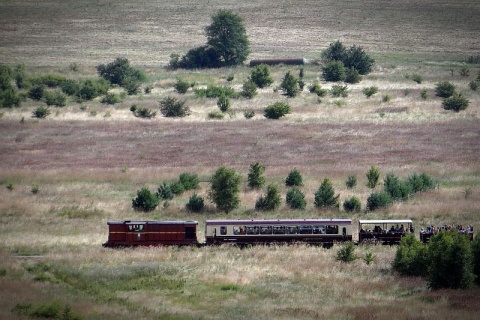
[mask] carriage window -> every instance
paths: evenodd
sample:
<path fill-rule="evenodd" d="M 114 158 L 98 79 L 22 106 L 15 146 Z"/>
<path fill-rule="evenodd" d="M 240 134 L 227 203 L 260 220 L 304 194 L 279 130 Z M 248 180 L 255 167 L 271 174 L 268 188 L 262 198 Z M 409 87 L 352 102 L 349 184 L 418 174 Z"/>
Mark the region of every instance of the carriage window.
<path fill-rule="evenodd" d="M 326 228 L 326 234 L 338 234 L 338 225 L 327 225 Z"/>
<path fill-rule="evenodd" d="M 225 226 L 221 226 L 220 229 L 220 234 L 222 235 L 226 235 L 227 233 L 227 227 Z"/>
<path fill-rule="evenodd" d="M 303 225 L 305 226 L 300 226 L 300 233 L 303 234 L 312 234 L 313 229 L 311 225 Z"/>
<path fill-rule="evenodd" d="M 263 234 L 272 234 L 272 226 L 268 226 L 264 227 L 260 227 L 260 233 Z"/>
<path fill-rule="evenodd" d="M 259 234 L 259 227 L 255 226 L 256 227 L 250 226 L 248 227 L 246 227 L 246 233 L 249 234 Z"/>
<path fill-rule="evenodd" d="M 318 226 L 313 226 L 313 234 L 325 234 L 325 226 L 321 226 L 322 225 Z"/>
<path fill-rule="evenodd" d="M 286 227 L 284 226 L 277 226 L 273 227 L 273 233 L 276 234 L 285 234 L 286 232 Z"/>
<path fill-rule="evenodd" d="M 298 232 L 298 227 L 296 226 L 290 226 L 286 227 L 286 233 L 289 234 L 297 234 Z"/>

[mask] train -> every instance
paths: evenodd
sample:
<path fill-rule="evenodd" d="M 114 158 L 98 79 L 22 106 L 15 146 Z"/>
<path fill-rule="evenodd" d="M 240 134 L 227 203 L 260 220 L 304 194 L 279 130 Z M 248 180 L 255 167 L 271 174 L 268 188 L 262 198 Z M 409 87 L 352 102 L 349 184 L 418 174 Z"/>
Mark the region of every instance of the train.
<path fill-rule="evenodd" d="M 107 247 L 163 246 L 195 246 L 229 244 L 233 244 L 241 246 L 260 244 L 284 244 L 301 243 L 329 247 L 336 243 L 353 242 L 359 244 L 364 243 L 387 244 L 392 245 L 399 244 L 403 236 L 414 231 L 413 223 L 411 219 L 395 220 L 358 220 L 358 226 L 354 227 L 352 219 L 337 218 L 339 219 L 276 219 L 262 220 L 258 219 L 246 220 L 205 220 L 204 241 L 199 241 L 198 221 L 189 220 L 185 221 L 161 221 L 157 220 L 145 221 L 126 220 L 122 221 L 106 221 L 109 229 L 108 240 L 103 245 Z"/>

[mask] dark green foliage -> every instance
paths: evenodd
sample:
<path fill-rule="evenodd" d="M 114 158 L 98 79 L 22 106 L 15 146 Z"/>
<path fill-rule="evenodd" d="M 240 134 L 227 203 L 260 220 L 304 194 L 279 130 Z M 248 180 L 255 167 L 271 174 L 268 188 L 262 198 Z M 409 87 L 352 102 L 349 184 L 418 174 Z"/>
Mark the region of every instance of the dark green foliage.
<path fill-rule="evenodd" d="M 360 73 L 356 69 L 352 67 L 352 68 L 347 69 L 346 73 L 345 80 L 346 83 L 355 84 L 360 82 L 361 81 L 361 77 Z"/>
<path fill-rule="evenodd" d="M 413 193 L 419 192 L 423 192 L 434 188 L 435 187 L 435 183 L 432 178 L 427 175 L 426 173 L 422 173 L 419 175 L 415 173 L 408 177 L 407 181 L 411 188 Z"/>
<path fill-rule="evenodd" d="M 470 73 L 470 70 L 466 67 L 462 67 L 459 72 L 459 74 L 463 77 L 469 77 Z"/>
<path fill-rule="evenodd" d="M 66 94 L 70 96 L 76 96 L 80 90 L 81 89 L 81 85 L 78 81 L 70 79 L 68 79 L 64 81 L 61 86 L 61 90 Z"/>
<path fill-rule="evenodd" d="M 185 190 L 189 190 L 198 189 L 199 187 L 199 179 L 197 174 L 185 172 L 180 174 L 179 179 Z"/>
<path fill-rule="evenodd" d="M 81 85 L 79 90 L 76 95 L 79 100 L 91 100 L 103 94 L 107 93 L 110 86 L 109 82 L 104 79 L 86 79 Z"/>
<path fill-rule="evenodd" d="M 175 91 L 181 94 L 185 94 L 192 85 L 192 84 L 185 80 L 179 78 L 175 84 L 174 83 L 174 87 Z"/>
<path fill-rule="evenodd" d="M 192 196 L 190 196 L 189 200 L 186 205 L 186 209 L 191 212 L 199 212 L 203 211 L 205 206 L 204 203 L 204 199 L 196 194 L 195 192 Z"/>
<path fill-rule="evenodd" d="M 309 91 L 312 93 L 314 93 L 318 95 L 316 96 L 323 97 L 327 94 L 328 91 L 325 89 L 323 89 L 318 81 L 316 81 L 309 87 Z"/>
<path fill-rule="evenodd" d="M 321 56 L 324 63 L 327 63 L 331 61 L 345 61 L 347 56 L 347 50 L 345 46 L 338 40 L 329 45 L 329 47 L 321 53 Z"/>
<path fill-rule="evenodd" d="M 480 286 L 480 236 L 477 232 L 477 234 L 471 245 L 472 245 L 473 263 L 473 272 L 476 277 L 476 284 Z"/>
<path fill-rule="evenodd" d="M 242 64 L 247 59 L 249 52 L 249 41 L 247 36 L 245 27 L 243 23 L 243 19 L 229 10 L 219 10 L 212 18 L 212 23 L 204 29 L 207 36 L 207 44 L 216 54 L 220 66 L 232 66 Z"/>
<path fill-rule="evenodd" d="M 42 75 L 28 79 L 32 85 L 43 85 L 49 87 L 49 88 L 60 87 L 62 86 L 63 82 L 67 80 L 65 77 L 59 75 L 49 74 L 45 74 L 47 75 Z"/>
<path fill-rule="evenodd" d="M 189 50 L 182 58 L 179 63 L 179 68 L 192 69 L 215 68 L 221 67 L 220 58 L 216 51 L 212 48 L 208 46 L 201 46 Z"/>
<path fill-rule="evenodd" d="M 146 80 L 145 74 L 141 71 L 134 68 L 130 66 L 128 59 L 124 58 L 116 58 L 114 61 L 106 65 L 102 64 L 97 67 L 97 71 L 100 76 L 112 84 L 117 84 L 124 87 L 138 86 L 142 82 Z"/>
<path fill-rule="evenodd" d="M 427 276 L 427 268 L 428 266 L 426 256 L 427 252 L 427 248 L 420 240 L 416 239 L 415 234 L 406 234 L 402 239 L 398 248 L 397 249 L 392 265 L 393 269 L 399 273 L 404 276 Z"/>
<path fill-rule="evenodd" d="M 260 65 L 255 66 L 251 72 L 250 78 L 255 84 L 258 88 L 262 88 L 267 87 L 273 83 L 273 79 L 271 76 L 270 72 L 270 68 L 268 65 L 264 64 L 260 64 Z"/>
<path fill-rule="evenodd" d="M 254 117 L 255 116 L 255 112 L 252 110 L 248 110 L 244 112 L 244 116 L 246 119 L 250 119 Z"/>
<path fill-rule="evenodd" d="M 233 88 L 220 86 L 210 85 L 208 85 L 206 89 L 194 89 L 194 92 L 197 97 L 216 98 L 218 98 L 223 95 L 231 98 L 235 98 L 239 97 L 239 94 L 235 92 Z"/>
<path fill-rule="evenodd" d="M 362 47 L 354 45 L 348 49 L 338 40 L 335 42 L 330 44 L 328 48 L 322 52 L 322 59 L 324 63 L 335 61 L 340 61 L 348 69 L 354 69 L 358 71 L 360 75 L 365 75 L 371 72 L 374 63 L 374 59 L 367 54 Z"/>
<path fill-rule="evenodd" d="M 420 93 L 421 98 L 425 100 L 428 98 L 428 91 L 426 89 L 422 89 Z"/>
<path fill-rule="evenodd" d="M 445 82 L 441 82 L 436 85 L 435 90 L 436 96 L 438 96 L 444 98 L 448 98 L 452 96 L 454 94 L 455 90 L 455 86 L 451 83 L 447 81 L 443 81 Z"/>
<path fill-rule="evenodd" d="M 477 90 L 479 86 L 479 81 L 477 80 L 471 80 L 473 81 L 469 82 L 469 88 L 473 91 L 477 91 Z"/>
<path fill-rule="evenodd" d="M 169 64 L 168 64 L 167 68 L 172 70 L 176 70 L 176 69 L 180 68 L 180 55 L 176 53 L 172 53 L 170 56 Z"/>
<path fill-rule="evenodd" d="M 384 191 L 390 194 L 393 200 L 399 200 L 404 199 L 408 197 L 413 193 L 413 189 L 411 185 L 407 182 L 400 180 L 397 176 L 392 173 L 388 173 L 384 178 Z"/>
<path fill-rule="evenodd" d="M 172 189 L 172 184 L 169 183 L 165 181 L 158 187 L 157 191 L 156 196 L 158 199 L 165 200 L 170 200 L 174 198 L 175 194 Z"/>
<path fill-rule="evenodd" d="M 341 86 L 343 85 L 334 84 L 336 85 L 332 85 L 330 92 L 334 97 L 347 97 L 348 95 L 348 89 L 347 85 Z"/>
<path fill-rule="evenodd" d="M 305 209 L 306 205 L 306 202 L 305 197 L 303 193 L 297 186 L 293 186 L 292 188 L 287 191 L 286 198 L 286 204 L 292 209 Z"/>
<path fill-rule="evenodd" d="M 280 85 L 280 88 L 287 97 L 294 97 L 299 93 L 298 80 L 297 78 L 288 71 L 285 75 Z"/>
<path fill-rule="evenodd" d="M 265 195 L 261 195 L 258 200 L 257 200 L 255 205 L 255 209 L 260 210 L 274 210 L 278 208 L 281 204 L 281 197 L 279 189 L 276 185 L 272 184 L 271 184 L 267 186 L 267 191 Z"/>
<path fill-rule="evenodd" d="M 185 106 L 185 100 L 181 101 L 179 101 L 175 98 L 171 97 L 166 97 L 160 101 L 160 110 L 162 114 L 166 117 L 183 117 L 188 116 L 190 113 L 189 107 Z"/>
<path fill-rule="evenodd" d="M 148 212 L 153 210 L 158 206 L 159 200 L 156 195 L 152 193 L 146 188 L 142 188 L 141 190 L 137 191 L 137 197 L 134 199 L 132 199 L 132 205 L 133 209 L 141 211 Z"/>
<path fill-rule="evenodd" d="M 334 82 L 343 81 L 346 79 L 346 73 L 347 71 L 342 61 L 330 61 L 323 67 L 322 68 L 322 75 L 325 80 L 326 81 L 330 81 Z"/>
<path fill-rule="evenodd" d="M 362 90 L 363 94 L 368 98 L 370 98 L 370 97 L 378 92 L 378 87 L 374 86 L 370 86 L 372 87 L 367 87 Z"/>
<path fill-rule="evenodd" d="M 430 240 L 427 251 L 428 271 L 428 278 L 429 286 L 434 290 L 446 288 L 455 289 L 463 289 L 471 287 L 474 282 L 475 276 L 473 272 L 473 256 L 470 241 L 466 235 L 459 233 L 455 230 L 436 233 Z"/>
<path fill-rule="evenodd" d="M 16 92 L 13 88 L 8 88 L 4 90 L 0 90 L 0 103 L 1 107 L 5 108 L 20 107 L 21 102 L 21 98 Z"/>
<path fill-rule="evenodd" d="M 246 98 L 250 99 L 257 95 L 257 87 L 255 83 L 250 79 L 243 84 L 241 95 Z"/>
<path fill-rule="evenodd" d="M 50 111 L 48 107 L 40 106 L 41 107 L 37 107 L 32 113 L 32 117 L 42 119 L 47 117 L 50 113 Z"/>
<path fill-rule="evenodd" d="M 222 112 L 227 112 L 230 108 L 231 104 L 230 99 L 228 96 L 223 95 L 219 97 L 217 101 L 217 105 Z"/>
<path fill-rule="evenodd" d="M 0 91 L 1 91 L 12 88 L 12 79 L 13 81 L 14 72 L 10 67 L 6 66 L 0 65 Z"/>
<path fill-rule="evenodd" d="M 208 113 L 208 118 L 211 119 L 216 119 L 220 120 L 224 118 L 225 114 L 219 111 L 212 111 Z"/>
<path fill-rule="evenodd" d="M 17 65 L 14 71 L 14 76 L 16 85 L 18 89 L 24 89 L 31 85 L 30 84 L 30 83 L 27 79 L 27 77 L 25 73 L 25 66 L 24 64 L 21 64 Z"/>
<path fill-rule="evenodd" d="M 171 190 L 174 195 L 181 195 L 185 190 L 183 185 L 180 181 L 176 181 L 170 184 L 170 186 Z"/>
<path fill-rule="evenodd" d="M 352 189 L 352 188 L 356 187 L 357 183 L 357 177 L 354 175 L 349 175 L 345 183 L 348 189 Z"/>
<path fill-rule="evenodd" d="M 367 206 L 366 204 L 367 211 L 373 211 L 378 209 L 387 207 L 393 204 L 393 200 L 389 193 L 385 191 L 381 191 L 379 192 L 373 192 L 367 199 Z"/>
<path fill-rule="evenodd" d="M 209 199 L 216 205 L 218 209 L 227 213 L 239 206 L 240 202 L 239 194 L 240 190 L 241 176 L 232 168 L 227 168 L 222 165 L 213 175 L 211 181 L 211 188 L 209 192 Z"/>
<path fill-rule="evenodd" d="M 37 100 L 38 101 L 42 99 L 45 91 L 45 86 L 42 84 L 37 84 L 30 88 L 30 89 L 28 92 L 28 97 L 33 100 Z"/>
<path fill-rule="evenodd" d="M 136 117 L 142 118 L 146 118 L 148 119 L 153 118 L 156 116 L 156 112 L 151 110 L 146 107 L 139 107 L 135 105 L 132 105 L 130 109 Z"/>
<path fill-rule="evenodd" d="M 301 174 L 299 170 L 295 168 L 296 169 L 291 170 L 287 176 L 285 180 L 285 185 L 289 187 L 294 186 L 302 186 L 303 184 L 303 179 Z"/>
<path fill-rule="evenodd" d="M 342 245 L 337 252 L 336 259 L 338 261 L 345 263 L 353 262 L 354 261 L 358 258 L 355 254 L 355 245 L 351 241 L 346 244 Z"/>
<path fill-rule="evenodd" d="M 367 187 L 372 188 L 372 189 L 375 188 L 379 181 L 380 176 L 380 172 L 379 169 L 374 166 L 371 166 L 371 167 L 367 173 L 366 175 L 367 179 Z"/>
<path fill-rule="evenodd" d="M 140 92 L 140 88 L 142 81 L 132 77 L 128 77 L 123 83 L 122 86 L 126 90 L 128 95 L 134 95 L 139 93 Z"/>
<path fill-rule="evenodd" d="M 281 102 L 277 102 L 273 104 L 266 107 L 264 111 L 264 116 L 269 119 L 278 119 L 290 113 L 290 107 L 287 103 Z"/>
<path fill-rule="evenodd" d="M 247 180 L 248 178 L 248 185 L 249 187 L 254 189 L 263 187 L 265 183 L 265 178 L 263 174 L 265 170 L 266 166 L 257 162 L 256 162 L 251 164 L 249 170 Z"/>
<path fill-rule="evenodd" d="M 325 178 L 321 184 L 319 188 L 315 193 L 315 198 L 314 203 L 316 207 L 328 207 L 339 208 L 339 195 L 335 195 L 335 191 L 331 182 L 328 178 Z"/>
<path fill-rule="evenodd" d="M 45 102 L 48 106 L 52 106 L 53 105 L 58 107 L 62 107 L 66 105 L 66 102 L 67 96 L 60 91 L 55 90 L 55 91 L 46 90 L 43 94 L 43 98 Z"/>
<path fill-rule="evenodd" d="M 55 301 L 54 302 L 46 303 L 40 305 L 36 307 L 30 304 L 16 304 L 12 310 L 12 312 L 18 314 L 38 318 L 42 318 L 64 320 L 80 320 L 83 318 L 81 316 L 72 311 L 71 307 L 67 305 L 63 308 L 59 302 Z"/>
<path fill-rule="evenodd" d="M 469 99 L 468 101 L 463 95 L 458 93 L 454 93 L 452 96 L 443 100 L 442 105 L 445 110 L 451 110 L 457 112 L 464 110 L 468 107 L 469 103 Z"/>
<path fill-rule="evenodd" d="M 360 212 L 361 210 L 361 203 L 359 198 L 355 196 L 352 196 L 351 198 L 344 201 L 343 205 L 343 209 L 347 212 Z"/>

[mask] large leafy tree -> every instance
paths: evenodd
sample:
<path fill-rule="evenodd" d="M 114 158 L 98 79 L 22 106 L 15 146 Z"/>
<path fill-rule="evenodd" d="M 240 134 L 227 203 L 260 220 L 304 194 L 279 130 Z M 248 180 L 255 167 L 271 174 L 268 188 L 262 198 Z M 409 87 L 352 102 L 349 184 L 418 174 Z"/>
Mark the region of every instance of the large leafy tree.
<path fill-rule="evenodd" d="M 205 28 L 208 40 L 207 43 L 217 55 L 220 61 L 221 66 L 231 66 L 241 64 L 245 61 L 249 53 L 249 41 L 247 36 L 245 27 L 243 23 L 243 19 L 229 10 L 219 10 L 212 18 L 212 24 Z"/>
<path fill-rule="evenodd" d="M 240 190 L 241 176 L 232 168 L 227 168 L 223 166 L 216 171 L 212 177 L 211 182 L 211 188 L 209 192 L 209 199 L 216 205 L 218 209 L 223 211 L 227 213 L 234 209 L 238 207 L 240 203 L 239 194 Z"/>

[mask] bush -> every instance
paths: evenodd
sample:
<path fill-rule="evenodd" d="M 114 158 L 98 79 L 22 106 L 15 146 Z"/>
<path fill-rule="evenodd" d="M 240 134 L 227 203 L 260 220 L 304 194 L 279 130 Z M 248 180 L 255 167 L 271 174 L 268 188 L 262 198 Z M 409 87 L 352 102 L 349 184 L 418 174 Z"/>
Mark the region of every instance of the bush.
<path fill-rule="evenodd" d="M 231 98 L 235 98 L 239 97 L 239 94 L 235 92 L 233 88 L 212 85 L 208 85 L 206 89 L 194 89 L 194 94 L 198 97 L 214 98 L 218 98 L 223 95 Z"/>
<path fill-rule="evenodd" d="M 32 113 L 32 117 L 42 119 L 47 117 L 50 113 L 50 111 L 48 107 L 40 106 L 41 107 L 37 107 Z"/>
<path fill-rule="evenodd" d="M 121 100 L 119 96 L 117 94 L 113 93 L 108 93 L 101 99 L 101 103 L 112 105 L 113 105 L 120 102 Z"/>
<path fill-rule="evenodd" d="M 157 191 L 156 196 L 158 199 L 165 200 L 170 200 L 174 198 L 175 194 L 172 189 L 172 185 L 169 183 L 165 181 L 158 187 Z"/>
<path fill-rule="evenodd" d="M 348 96 L 347 85 L 341 86 L 343 85 L 333 85 L 330 91 L 331 95 L 335 97 L 346 97 Z"/>
<path fill-rule="evenodd" d="M 325 178 L 319 188 L 315 193 L 315 199 L 314 203 L 316 207 L 329 207 L 338 208 L 339 206 L 339 195 L 335 195 L 335 191 L 331 182 L 328 178 Z"/>
<path fill-rule="evenodd" d="M 393 200 L 389 193 L 385 191 L 380 191 L 382 192 L 373 192 L 367 199 L 367 211 L 372 211 L 392 205 L 393 201 Z"/>
<path fill-rule="evenodd" d="M 62 107 L 66 105 L 66 102 L 67 96 L 60 91 L 45 91 L 43 95 L 43 99 L 44 99 L 46 104 L 49 106 L 53 105 L 58 107 Z"/>
<path fill-rule="evenodd" d="M 179 78 L 175 84 L 174 83 L 174 87 L 175 91 L 181 94 L 185 94 L 192 85 L 192 84 L 187 81 L 184 80 Z"/>
<path fill-rule="evenodd" d="M 423 80 L 421 75 L 417 74 L 412 74 L 411 79 L 418 84 L 421 84 Z"/>
<path fill-rule="evenodd" d="M 255 209 L 260 210 L 274 210 L 278 208 L 281 204 L 281 199 L 280 192 L 278 188 L 278 187 L 273 184 L 271 184 L 267 186 L 267 191 L 265 195 L 261 195 L 259 199 L 256 201 L 255 205 Z"/>
<path fill-rule="evenodd" d="M 217 101 L 217 105 L 222 112 L 227 112 L 230 108 L 231 104 L 230 99 L 228 96 L 225 96 L 223 95 L 219 97 Z"/>
<path fill-rule="evenodd" d="M 303 193 L 297 186 L 293 186 L 292 188 L 287 191 L 286 198 L 286 204 L 292 209 L 305 209 L 306 205 L 306 202 L 305 197 Z"/>
<path fill-rule="evenodd" d="M 361 210 L 361 203 L 358 197 L 353 196 L 349 199 L 344 201 L 343 206 L 344 210 L 347 212 L 360 212 Z"/>
<path fill-rule="evenodd" d="M 49 88 L 60 87 L 66 79 L 65 77 L 58 75 L 51 74 L 47 74 L 45 75 L 41 75 L 30 79 L 31 84 L 34 85 L 43 85 L 49 87 Z"/>
<path fill-rule="evenodd" d="M 0 103 L 1 107 L 5 108 L 20 107 L 21 102 L 21 98 L 16 92 L 13 88 L 9 88 L 5 90 L 0 90 Z"/>
<path fill-rule="evenodd" d="M 241 95 L 246 98 L 250 99 L 257 95 L 257 87 L 255 83 L 251 80 L 247 80 L 243 85 Z"/>
<path fill-rule="evenodd" d="M 298 80 L 297 78 L 288 71 L 285 75 L 280 85 L 280 88 L 287 97 L 294 97 L 299 93 Z"/>
<path fill-rule="evenodd" d="M 66 94 L 70 96 L 76 96 L 80 90 L 81 86 L 79 82 L 75 80 L 68 79 L 64 81 L 61 86 L 61 90 Z"/>
<path fill-rule="evenodd" d="M 104 79 L 87 79 L 82 83 L 80 88 L 77 93 L 77 97 L 81 100 L 91 100 L 102 94 L 106 94 L 110 86 L 108 82 Z"/>
<path fill-rule="evenodd" d="M 356 187 L 357 183 L 357 177 L 354 175 L 349 175 L 345 183 L 347 188 L 350 189 Z"/>
<path fill-rule="evenodd" d="M 28 92 L 28 97 L 33 100 L 37 100 L 38 101 L 42 99 L 45 91 L 45 86 L 41 84 L 36 84 L 38 85 L 34 85 Z"/>
<path fill-rule="evenodd" d="M 480 236 L 477 232 L 477 234 L 472 244 L 473 264 L 473 271 L 476 277 L 476 284 L 480 286 Z"/>
<path fill-rule="evenodd" d="M 197 189 L 199 188 L 199 184 L 200 182 L 197 174 L 185 172 L 180 174 L 179 179 L 185 190 L 190 190 Z"/>
<path fill-rule="evenodd" d="M 181 101 L 176 101 L 178 100 L 172 97 L 166 97 L 160 101 L 160 110 L 162 114 L 166 117 L 184 117 L 190 115 L 190 111 L 188 107 L 186 106 L 185 105 L 185 100 Z"/>
<path fill-rule="evenodd" d="M 371 72 L 374 63 L 374 59 L 369 56 L 364 50 L 361 46 L 353 45 L 347 52 L 346 58 L 343 62 L 346 68 L 353 68 L 358 71 L 361 75 L 365 75 Z"/>
<path fill-rule="evenodd" d="M 428 91 L 426 89 L 422 89 L 420 93 L 421 98 L 424 100 L 426 100 L 428 97 Z"/>
<path fill-rule="evenodd" d="M 322 69 L 322 75 L 326 82 L 327 81 L 336 82 L 345 80 L 347 71 L 342 61 L 329 61 Z"/>
<path fill-rule="evenodd" d="M 384 191 L 390 194 L 393 200 L 399 200 L 404 199 L 410 196 L 414 192 L 410 184 L 402 181 L 395 175 L 392 173 L 390 173 L 385 176 L 384 181 Z"/>
<path fill-rule="evenodd" d="M 446 110 L 452 110 L 456 112 L 458 112 L 464 110 L 468 107 L 469 103 L 469 100 L 468 100 L 461 95 L 463 94 L 455 93 L 454 92 L 453 96 L 444 99 L 442 103 L 443 108 Z"/>
<path fill-rule="evenodd" d="M 443 81 L 445 82 L 441 82 L 436 85 L 435 90 L 436 96 L 438 96 L 444 98 L 448 98 L 452 96 L 454 94 L 455 90 L 455 86 L 451 83 L 447 81 Z"/>
<path fill-rule="evenodd" d="M 406 234 L 401 240 L 396 252 L 395 257 L 392 263 L 392 268 L 400 274 L 404 276 L 427 276 L 427 266 L 428 268 L 426 257 L 427 252 L 426 247 L 420 240 L 416 239 L 415 234 Z"/>
<path fill-rule="evenodd" d="M 309 91 L 312 93 L 314 93 L 318 95 L 316 96 L 323 97 L 327 94 L 327 90 L 322 88 L 319 82 L 317 81 L 316 81 L 309 87 Z"/>
<path fill-rule="evenodd" d="M 277 102 L 273 104 L 266 107 L 264 111 L 264 116 L 269 119 L 278 119 L 290 113 L 290 106 L 287 104 L 283 102 Z"/>
<path fill-rule="evenodd" d="M 147 118 L 150 119 L 155 117 L 156 116 L 156 112 L 149 109 L 145 107 L 137 107 L 136 105 L 132 105 L 132 106 L 130 109 L 133 113 L 135 117 L 143 118 Z"/>
<path fill-rule="evenodd" d="M 254 117 L 255 116 L 255 112 L 252 110 L 248 110 L 244 112 L 244 116 L 246 119 L 250 119 Z"/>
<path fill-rule="evenodd" d="M 263 173 L 264 173 L 266 166 L 257 162 L 251 164 L 249 170 L 247 178 L 249 187 L 254 189 L 258 188 L 262 188 L 265 183 L 265 179 L 263 175 Z"/>
<path fill-rule="evenodd" d="M 209 198 L 217 207 L 217 209 L 221 210 L 227 213 L 239 206 L 240 202 L 239 194 L 240 190 L 241 176 L 232 168 L 227 168 L 222 166 L 216 171 L 212 177 L 211 182 L 211 188 L 209 192 Z"/>
<path fill-rule="evenodd" d="M 179 68 L 180 66 L 180 55 L 176 53 L 172 53 L 170 56 L 169 64 L 168 64 L 167 68 L 171 70 L 175 70 Z"/>
<path fill-rule="evenodd" d="M 205 206 L 204 203 L 204 199 L 196 194 L 195 192 L 192 196 L 190 196 L 189 200 L 186 205 L 186 209 L 191 212 L 198 212 L 196 213 L 203 211 Z"/>
<path fill-rule="evenodd" d="M 382 97 L 382 101 L 384 102 L 388 102 L 390 101 L 392 97 L 388 94 L 386 94 Z"/>
<path fill-rule="evenodd" d="M 473 91 L 477 91 L 479 85 L 479 81 L 477 80 L 471 80 L 473 81 L 469 82 L 469 88 Z"/>
<path fill-rule="evenodd" d="M 362 90 L 363 94 L 368 98 L 370 98 L 370 97 L 378 92 L 378 87 L 374 86 L 370 86 L 372 87 L 367 87 Z"/>
<path fill-rule="evenodd" d="M 349 242 L 346 244 L 342 245 L 338 251 L 337 250 L 336 260 L 340 261 L 344 263 L 354 262 L 358 258 L 355 254 L 355 246 L 353 242 Z"/>
<path fill-rule="evenodd" d="M 359 83 L 361 80 L 361 76 L 359 72 L 354 68 L 353 67 L 349 69 L 347 69 L 346 73 L 345 82 L 348 83 L 352 84 Z"/>
<path fill-rule="evenodd" d="M 208 118 L 211 119 L 218 119 L 220 120 L 224 118 L 224 113 L 223 113 L 219 111 L 212 111 L 208 113 Z"/>
<path fill-rule="evenodd" d="M 253 83 L 259 88 L 262 88 L 270 86 L 273 82 L 273 79 L 270 74 L 270 68 L 268 65 L 264 64 L 260 64 L 260 65 L 255 66 L 251 72 L 250 78 Z"/>
<path fill-rule="evenodd" d="M 132 205 L 133 209 L 148 212 L 153 210 L 158 206 L 159 200 L 156 195 L 152 193 L 146 188 L 142 188 L 141 190 L 137 191 L 137 197 L 134 199 L 132 199 Z"/>
<path fill-rule="evenodd" d="M 285 185 L 289 187 L 294 186 L 302 186 L 303 184 L 303 179 L 301 174 L 298 169 L 294 168 L 296 169 L 291 170 L 287 176 L 285 180 Z"/>
<path fill-rule="evenodd" d="M 411 189 L 413 193 L 422 192 L 426 191 L 435 187 L 435 183 L 431 177 L 430 177 L 425 173 L 419 174 L 415 173 L 408 177 L 407 182 Z"/>
<path fill-rule="evenodd" d="M 337 41 L 330 44 L 328 48 L 321 53 L 321 56 L 324 63 L 327 63 L 331 61 L 345 61 L 347 57 L 347 50 L 345 46 L 339 41 L 337 39 Z"/>
<path fill-rule="evenodd" d="M 366 172 L 367 182 L 367 187 L 374 189 L 378 183 L 380 175 L 380 172 L 378 168 L 374 166 L 371 166 L 371 167 L 367 173 Z"/>
<path fill-rule="evenodd" d="M 128 59 L 124 58 L 116 58 L 114 61 L 106 65 L 102 64 L 97 67 L 97 71 L 100 76 L 112 84 L 117 84 L 123 87 L 127 86 L 136 85 L 146 80 L 146 77 L 144 73 L 130 66 Z"/>
<path fill-rule="evenodd" d="M 217 68 L 221 66 L 220 64 L 219 57 L 217 53 L 213 48 L 206 46 L 201 46 L 189 50 L 181 59 L 178 66 L 182 68 L 188 69 Z"/>

